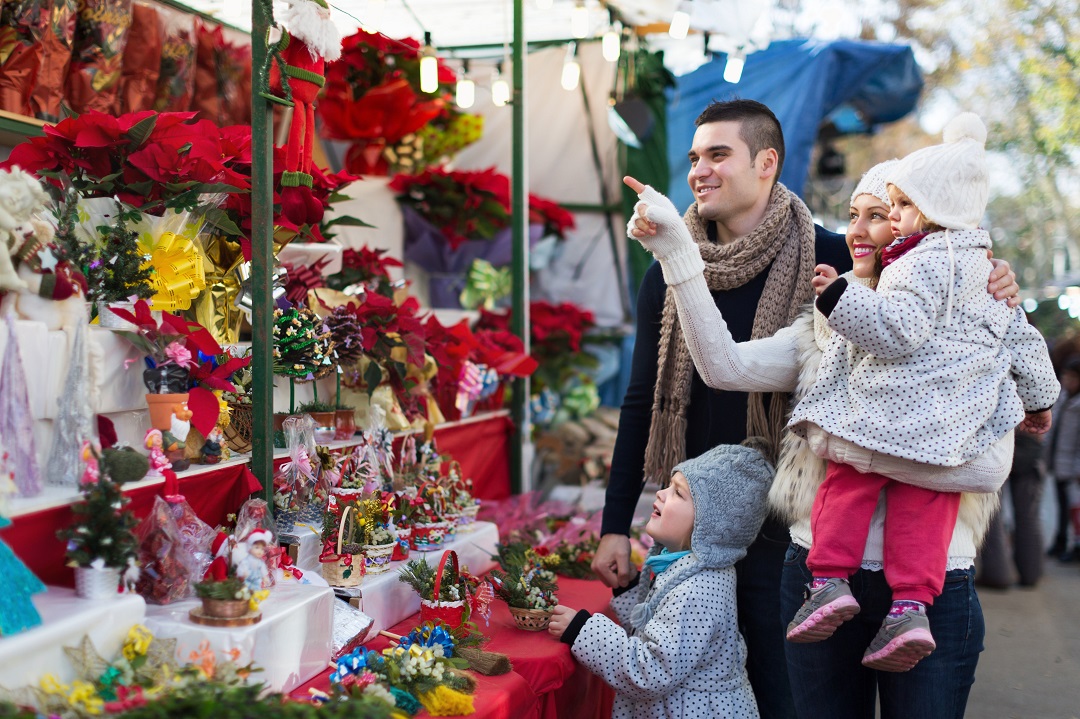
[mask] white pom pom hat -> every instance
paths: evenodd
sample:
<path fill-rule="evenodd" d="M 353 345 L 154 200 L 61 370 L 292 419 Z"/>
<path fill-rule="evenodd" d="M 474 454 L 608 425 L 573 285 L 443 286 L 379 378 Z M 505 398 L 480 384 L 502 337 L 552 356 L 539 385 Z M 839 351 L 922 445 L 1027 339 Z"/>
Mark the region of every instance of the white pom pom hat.
<path fill-rule="evenodd" d="M 906 194 L 928 220 L 945 228 L 969 230 L 977 228 L 984 214 L 989 194 L 985 152 L 986 128 L 978 116 L 972 113 L 961 113 L 946 126 L 943 134 L 944 144 L 927 147 L 912 153 L 898 162 L 886 175 L 885 180 Z"/>
<path fill-rule="evenodd" d="M 887 191 L 886 175 L 899 160 L 893 159 L 876 164 L 863 175 L 852 194 L 850 200 L 852 204 L 859 195 L 868 194 L 884 202 L 887 207 L 892 207 Z"/>

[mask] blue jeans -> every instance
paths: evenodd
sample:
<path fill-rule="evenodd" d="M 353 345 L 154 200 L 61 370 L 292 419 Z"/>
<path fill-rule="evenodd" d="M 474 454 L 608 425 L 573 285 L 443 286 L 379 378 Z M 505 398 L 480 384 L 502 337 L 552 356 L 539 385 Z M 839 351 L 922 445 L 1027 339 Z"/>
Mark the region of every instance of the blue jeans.
<path fill-rule="evenodd" d="M 962 719 L 983 643 L 985 627 L 980 603 L 974 588 L 974 569 L 948 571 L 942 593 L 927 611 L 937 649 L 907 673 L 878 672 L 861 666 L 861 657 L 879 629 L 893 598 L 882 572 L 859 569 L 850 579 L 851 589 L 861 608 L 860 613 L 844 624 L 827 641 L 805 644 L 786 643 L 788 672 L 797 712 L 801 718 L 874 719 L 876 694 L 880 692 L 880 719 Z M 812 578 L 805 562 L 807 550 L 792 543 L 786 553 L 781 588 L 781 611 L 785 626 L 803 603 L 805 586 Z"/>
<path fill-rule="evenodd" d="M 761 719 L 795 719 L 796 713 L 786 670 L 784 631 L 786 624 L 779 621 L 781 575 L 789 537 L 787 528 L 772 520 L 767 520 L 756 540 L 749 547 L 745 558 L 736 563 L 737 581 L 736 587 L 739 627 L 747 646 L 747 672 L 758 706 Z"/>

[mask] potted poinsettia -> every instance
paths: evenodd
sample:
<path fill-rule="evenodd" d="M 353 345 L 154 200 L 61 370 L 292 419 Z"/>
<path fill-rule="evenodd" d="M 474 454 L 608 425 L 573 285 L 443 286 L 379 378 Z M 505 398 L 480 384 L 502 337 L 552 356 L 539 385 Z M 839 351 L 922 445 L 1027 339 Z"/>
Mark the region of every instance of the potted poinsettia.
<path fill-rule="evenodd" d="M 170 429 L 170 420 L 177 407 L 186 404 L 192 413 L 192 425 L 206 435 L 217 422 L 220 409 L 219 400 L 210 389 L 203 387 L 191 387 L 193 371 L 205 382 L 221 383 L 220 390 L 233 387 L 221 375 L 228 376 L 224 369 L 216 376 L 214 370 L 203 370 L 196 358 L 200 352 L 209 357 L 222 354 L 222 349 L 209 332 L 199 324 L 164 311 L 160 322 L 154 318 L 148 304 L 142 299 L 135 304 L 134 313 L 117 308 L 110 308 L 111 312 L 135 326 L 135 331 L 117 330 L 116 332 L 146 354 L 146 368 L 143 373 L 143 380 L 148 392 L 146 396 L 151 415 L 152 426 L 163 431 Z"/>

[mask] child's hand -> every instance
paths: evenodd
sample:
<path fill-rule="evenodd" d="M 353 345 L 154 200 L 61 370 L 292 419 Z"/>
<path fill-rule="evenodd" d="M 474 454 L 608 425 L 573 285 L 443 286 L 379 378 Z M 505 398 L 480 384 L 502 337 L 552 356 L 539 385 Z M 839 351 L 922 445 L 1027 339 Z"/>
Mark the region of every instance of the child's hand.
<path fill-rule="evenodd" d="M 838 272 L 832 267 L 824 264 L 820 264 L 815 267 L 815 275 L 811 282 L 816 295 L 820 296 L 824 290 L 838 278 Z"/>
<path fill-rule="evenodd" d="M 1019 426 L 1020 431 L 1032 434 L 1043 434 L 1050 430 L 1052 417 L 1051 410 L 1044 410 L 1040 412 L 1027 414 Z"/>
<path fill-rule="evenodd" d="M 548 627 L 548 633 L 559 640 L 578 611 L 563 605 L 557 605 L 553 611 Z"/>

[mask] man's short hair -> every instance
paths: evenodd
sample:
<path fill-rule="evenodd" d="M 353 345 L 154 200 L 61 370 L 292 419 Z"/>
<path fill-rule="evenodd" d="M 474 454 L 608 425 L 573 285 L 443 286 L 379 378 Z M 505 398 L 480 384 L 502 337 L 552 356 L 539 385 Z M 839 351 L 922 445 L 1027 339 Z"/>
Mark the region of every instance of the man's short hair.
<path fill-rule="evenodd" d="M 716 122 L 738 122 L 740 126 L 740 138 L 747 144 L 752 162 L 761 150 L 772 148 L 776 150 L 778 159 L 774 182 L 777 182 L 782 171 L 785 157 L 785 148 L 781 125 L 772 111 L 765 105 L 757 101 L 744 99 L 737 99 L 726 101 L 712 101 L 695 120 L 695 127 Z"/>

